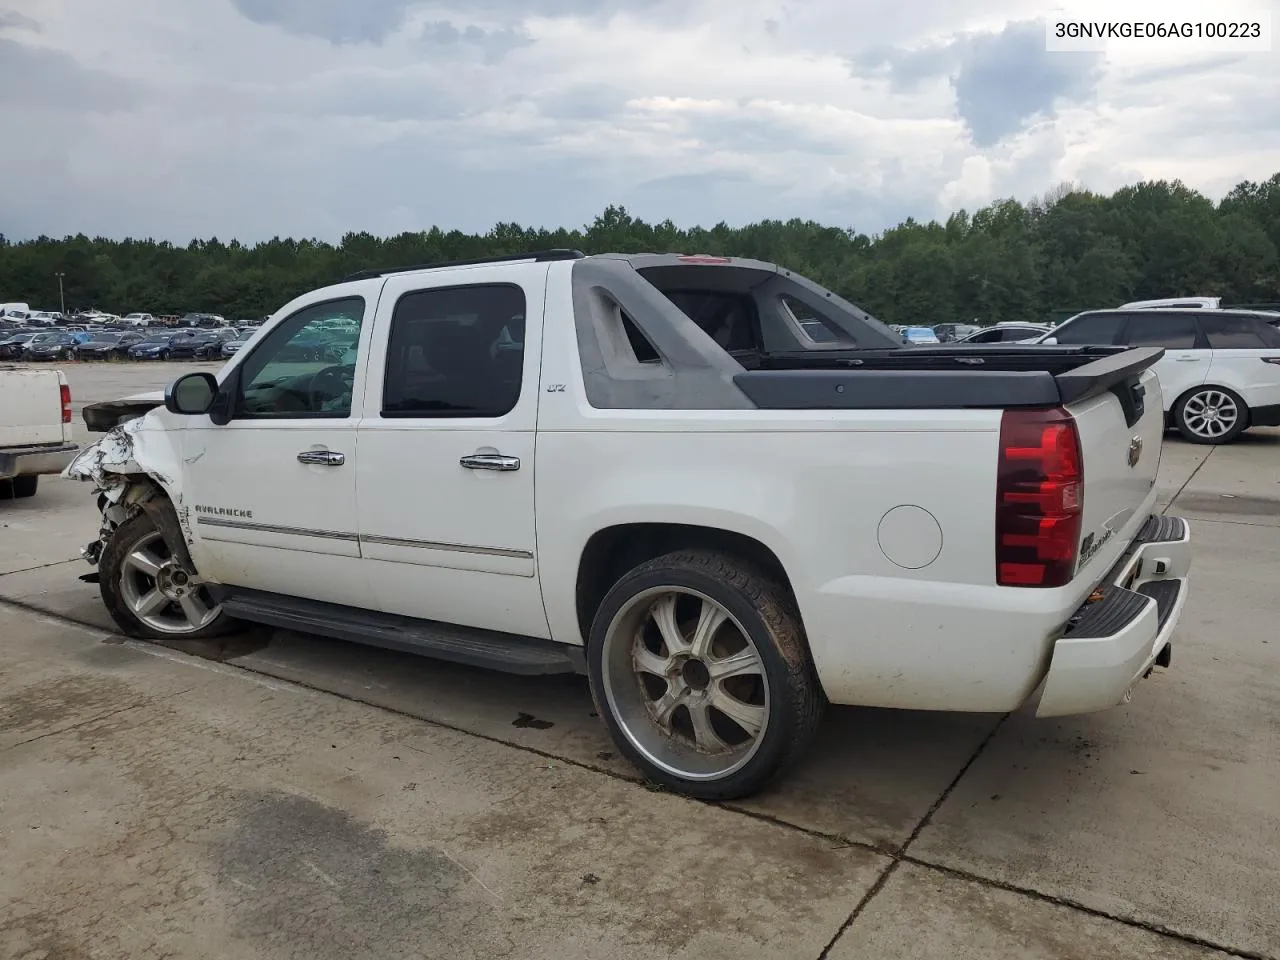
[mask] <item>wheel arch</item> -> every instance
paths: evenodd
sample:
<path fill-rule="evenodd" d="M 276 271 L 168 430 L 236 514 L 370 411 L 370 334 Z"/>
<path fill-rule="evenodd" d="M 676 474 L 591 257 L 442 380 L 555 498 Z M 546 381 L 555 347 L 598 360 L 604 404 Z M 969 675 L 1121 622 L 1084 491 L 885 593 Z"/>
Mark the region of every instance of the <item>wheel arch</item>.
<path fill-rule="evenodd" d="M 703 549 L 726 553 L 744 559 L 776 577 L 795 600 L 794 588 L 785 567 L 773 549 L 754 537 L 720 527 L 664 522 L 630 522 L 615 524 L 598 530 L 589 537 L 580 554 L 575 579 L 575 607 L 579 630 L 585 644 L 590 635 L 593 619 L 610 588 L 627 572 L 640 564 L 665 554 L 684 549 Z"/>

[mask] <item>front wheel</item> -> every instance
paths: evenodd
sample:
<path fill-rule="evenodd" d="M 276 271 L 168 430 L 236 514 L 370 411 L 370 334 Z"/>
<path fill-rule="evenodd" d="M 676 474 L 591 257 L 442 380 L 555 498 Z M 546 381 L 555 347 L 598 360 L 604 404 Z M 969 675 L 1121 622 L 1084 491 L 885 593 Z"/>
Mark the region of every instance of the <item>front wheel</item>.
<path fill-rule="evenodd" d="M 810 662 L 799 614 L 787 589 L 771 575 L 725 553 L 692 550 L 673 553 L 645 562 L 622 577 L 606 596 L 594 618 L 587 654 L 593 697 L 617 747 L 648 779 L 675 791 L 703 800 L 730 800 L 753 793 L 805 751 L 826 702 Z"/>
<path fill-rule="evenodd" d="M 140 513 L 121 524 L 113 533 L 103 549 L 99 562 L 99 582 L 102 599 L 113 620 L 126 635 L 143 639 L 188 639 L 209 637 L 224 633 L 232 627 L 231 620 L 214 601 L 195 571 L 171 548 L 154 520 L 147 513 Z"/>
<path fill-rule="evenodd" d="M 1175 424 L 1184 438 L 1192 443 L 1217 445 L 1231 442 L 1247 428 L 1249 419 L 1248 407 L 1240 396 L 1227 388 L 1207 386 L 1193 390 L 1178 401 L 1174 411 Z"/>

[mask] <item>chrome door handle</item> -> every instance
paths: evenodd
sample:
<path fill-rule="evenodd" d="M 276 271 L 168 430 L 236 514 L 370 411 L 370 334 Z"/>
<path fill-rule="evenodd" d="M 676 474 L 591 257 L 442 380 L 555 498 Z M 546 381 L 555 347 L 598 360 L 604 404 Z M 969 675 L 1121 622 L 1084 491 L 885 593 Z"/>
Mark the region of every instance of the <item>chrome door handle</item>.
<path fill-rule="evenodd" d="M 470 469 L 505 471 L 517 471 L 520 467 L 520 458 L 498 454 L 474 454 L 461 457 L 459 462 L 462 467 Z"/>
<path fill-rule="evenodd" d="M 339 452 L 320 450 L 310 450 L 301 452 L 297 456 L 298 462 L 312 465 L 335 466 L 343 465 L 345 461 L 345 455 Z"/>
<path fill-rule="evenodd" d="M 1177 357 L 1174 359 L 1178 362 L 1200 362 L 1202 358 L 1196 357 Z"/>

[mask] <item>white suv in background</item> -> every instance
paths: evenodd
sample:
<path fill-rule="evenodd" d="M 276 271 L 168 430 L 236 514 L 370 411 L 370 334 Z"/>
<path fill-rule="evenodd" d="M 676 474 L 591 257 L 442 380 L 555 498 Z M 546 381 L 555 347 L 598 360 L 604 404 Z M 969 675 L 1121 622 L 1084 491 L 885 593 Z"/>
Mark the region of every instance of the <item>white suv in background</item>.
<path fill-rule="evenodd" d="M 1219 444 L 1230 442 L 1251 426 L 1280 426 L 1280 329 L 1270 323 L 1275 316 L 1254 311 L 1180 308 L 1164 309 L 1141 308 L 1088 311 L 1066 321 L 1039 341 L 1045 343 L 1165 347 L 1166 353 L 1154 367 L 1162 386 L 1167 422 L 1192 443 Z"/>

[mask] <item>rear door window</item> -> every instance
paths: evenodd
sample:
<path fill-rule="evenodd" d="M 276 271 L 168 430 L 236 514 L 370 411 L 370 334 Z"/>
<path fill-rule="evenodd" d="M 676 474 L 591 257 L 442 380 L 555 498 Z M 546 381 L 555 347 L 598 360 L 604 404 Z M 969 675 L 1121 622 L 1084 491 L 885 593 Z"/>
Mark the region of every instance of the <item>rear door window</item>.
<path fill-rule="evenodd" d="M 381 415 L 385 418 L 500 418 L 515 408 L 520 396 L 523 376 L 525 301 L 523 289 L 512 284 L 488 284 L 471 286 L 429 289 L 404 294 L 397 302 L 392 315 Z"/>
<path fill-rule="evenodd" d="M 1093 314 L 1081 316 L 1059 327 L 1052 334 L 1059 344 L 1078 345 L 1114 345 L 1125 316 L 1117 314 Z"/>
<path fill-rule="evenodd" d="M 1195 315 L 1187 313 L 1169 313 L 1145 310 L 1129 313 L 1124 333 L 1124 340 L 1130 347 L 1163 347 L 1169 349 L 1194 349 L 1199 341 Z"/>

